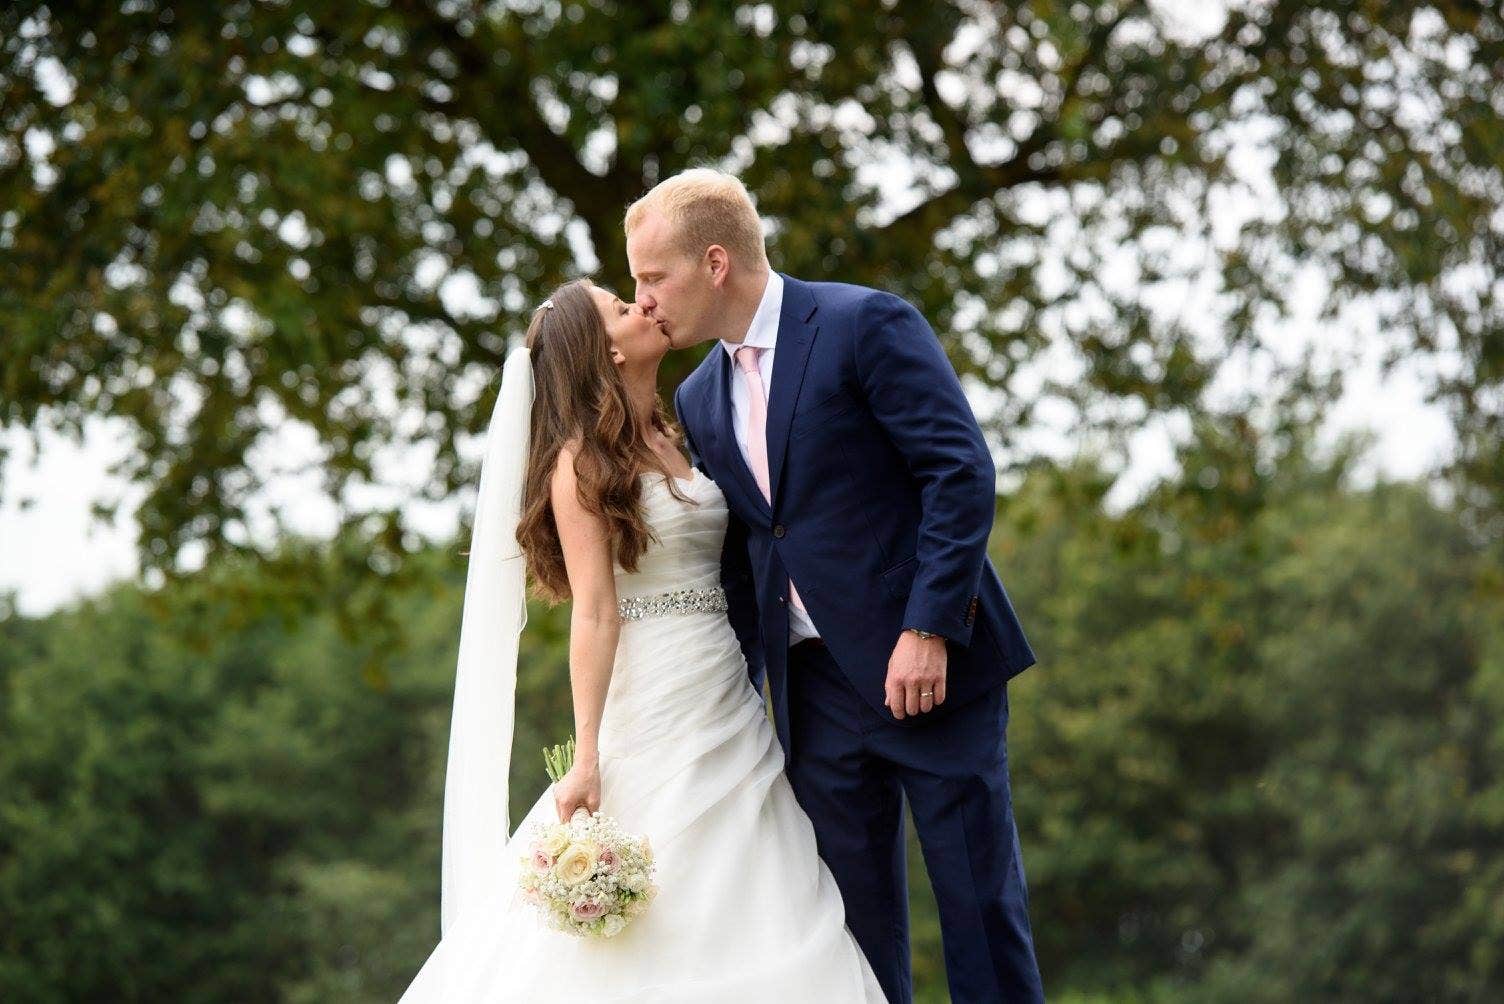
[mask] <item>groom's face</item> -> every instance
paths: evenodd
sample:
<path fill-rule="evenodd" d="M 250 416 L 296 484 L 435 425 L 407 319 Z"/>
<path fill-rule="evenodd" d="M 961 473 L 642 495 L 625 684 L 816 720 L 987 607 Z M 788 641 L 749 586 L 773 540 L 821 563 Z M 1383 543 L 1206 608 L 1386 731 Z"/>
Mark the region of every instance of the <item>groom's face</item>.
<path fill-rule="evenodd" d="M 714 337 L 714 329 L 711 323 L 718 285 L 714 271 L 684 253 L 665 219 L 660 214 L 650 213 L 628 235 L 626 249 L 638 306 L 662 327 L 672 347 L 683 349 Z"/>

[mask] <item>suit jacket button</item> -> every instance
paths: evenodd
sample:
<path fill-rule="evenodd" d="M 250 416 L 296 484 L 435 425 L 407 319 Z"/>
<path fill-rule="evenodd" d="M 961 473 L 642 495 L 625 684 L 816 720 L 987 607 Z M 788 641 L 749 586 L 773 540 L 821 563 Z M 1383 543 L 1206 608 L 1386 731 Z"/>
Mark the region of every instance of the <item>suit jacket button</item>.
<path fill-rule="evenodd" d="M 773 527 L 772 533 L 775 538 L 783 538 L 786 533 L 786 529 L 783 524 L 778 524 Z"/>

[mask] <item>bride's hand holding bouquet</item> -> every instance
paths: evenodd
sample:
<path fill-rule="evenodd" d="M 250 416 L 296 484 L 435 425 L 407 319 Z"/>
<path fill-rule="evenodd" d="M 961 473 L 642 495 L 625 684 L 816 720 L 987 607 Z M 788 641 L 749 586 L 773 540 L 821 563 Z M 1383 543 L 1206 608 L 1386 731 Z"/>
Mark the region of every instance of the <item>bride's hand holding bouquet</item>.
<path fill-rule="evenodd" d="M 576 810 L 582 808 L 588 813 L 595 813 L 601 806 L 601 782 L 598 757 L 590 754 L 576 754 L 572 747 L 572 741 L 565 747 L 572 762 L 559 773 L 555 773 L 556 767 L 564 765 L 557 761 L 550 761 L 550 775 L 555 779 L 554 796 L 560 822 L 568 822 Z"/>
<path fill-rule="evenodd" d="M 612 938 L 623 931 L 631 920 L 645 911 L 659 889 L 653 882 L 653 855 L 647 839 L 625 833 L 612 818 L 599 813 L 600 779 L 597 759 L 592 755 L 576 760 L 572 738 L 569 743 L 544 750 L 545 763 L 555 786 L 555 798 L 561 821 L 555 824 L 537 824 L 528 842 L 519 881 L 523 894 L 554 928 L 580 936 Z"/>

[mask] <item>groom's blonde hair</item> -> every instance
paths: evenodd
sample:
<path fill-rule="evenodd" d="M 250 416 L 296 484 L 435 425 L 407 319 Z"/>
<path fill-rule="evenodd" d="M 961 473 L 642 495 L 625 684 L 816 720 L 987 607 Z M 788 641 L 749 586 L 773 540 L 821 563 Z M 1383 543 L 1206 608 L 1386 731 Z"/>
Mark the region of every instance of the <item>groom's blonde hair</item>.
<path fill-rule="evenodd" d="M 722 246 L 739 262 L 754 263 L 766 268 L 768 264 L 760 218 L 745 185 L 733 175 L 710 168 L 694 168 L 682 172 L 660 182 L 628 208 L 623 223 L 628 236 L 650 211 L 663 214 L 672 229 L 675 243 L 691 258 L 698 259 L 713 243 Z"/>

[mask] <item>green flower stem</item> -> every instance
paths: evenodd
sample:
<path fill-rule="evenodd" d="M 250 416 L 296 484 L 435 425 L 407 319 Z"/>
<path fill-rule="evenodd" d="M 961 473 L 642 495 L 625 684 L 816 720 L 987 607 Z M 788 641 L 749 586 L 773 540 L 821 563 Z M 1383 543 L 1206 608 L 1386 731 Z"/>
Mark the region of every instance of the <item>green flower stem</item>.
<path fill-rule="evenodd" d="M 554 783 L 558 783 L 572 767 L 574 759 L 575 747 L 575 738 L 571 735 L 564 744 L 556 745 L 544 749 L 543 753 L 546 770 Z"/>

